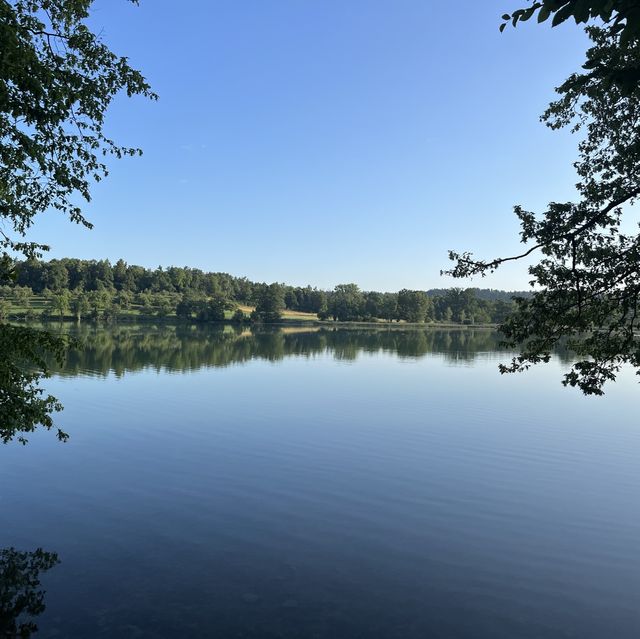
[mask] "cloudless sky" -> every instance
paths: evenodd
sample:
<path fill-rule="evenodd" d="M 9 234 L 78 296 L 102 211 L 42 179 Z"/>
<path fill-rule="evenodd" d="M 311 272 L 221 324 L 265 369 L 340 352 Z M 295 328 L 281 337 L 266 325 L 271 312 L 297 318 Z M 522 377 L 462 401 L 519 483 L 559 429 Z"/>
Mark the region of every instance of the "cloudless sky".
<path fill-rule="evenodd" d="M 110 258 L 150 267 L 176 265 L 228 272 L 260 281 L 277 281 L 328 288 L 342 282 L 356 282 L 364 289 L 388 290 L 464 285 L 525 289 L 528 280 L 525 267 L 516 264 L 482 280 L 455 282 L 438 274 L 448 266 L 447 249 L 473 249 L 477 256 L 488 257 L 518 251 L 518 225 L 511 208 L 518 203 L 537 211 L 548 201 L 569 199 L 573 193 L 576 138 L 550 130 L 538 121 L 556 86 L 581 63 L 586 45 L 584 34 L 571 23 L 555 29 L 532 22 L 498 33 L 501 14 L 525 4 L 520 0 L 453 1 L 417 0 L 143 0 L 138 8 L 123 0 L 97 0 L 90 22 L 117 54 L 127 55 L 149 80 L 161 100 L 117 98 L 109 112 L 107 133 L 120 143 L 144 148 L 144 157 L 113 162 L 110 176 L 93 189 L 93 201 L 84 210 L 96 227 L 90 232 L 53 213 L 40 219 L 31 237 L 52 244 L 51 257 Z"/>

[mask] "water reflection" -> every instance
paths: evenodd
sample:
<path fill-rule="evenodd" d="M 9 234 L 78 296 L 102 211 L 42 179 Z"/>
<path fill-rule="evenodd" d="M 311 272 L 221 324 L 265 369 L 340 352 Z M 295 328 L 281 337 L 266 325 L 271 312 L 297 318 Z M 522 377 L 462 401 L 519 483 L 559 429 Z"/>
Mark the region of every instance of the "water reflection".
<path fill-rule="evenodd" d="M 43 540 L 60 554 L 62 565 L 44 574 L 48 610 L 36 619 L 42 639 L 213 637 L 419 639 L 426 637 L 553 639 L 560 637 L 636 639 L 638 624 L 640 518 L 638 514 L 640 437 L 635 426 L 634 396 L 618 386 L 617 396 L 589 403 L 540 379 L 532 385 L 524 375 L 500 380 L 495 365 L 511 355 L 499 350 L 499 335 L 485 330 L 421 330 L 301 329 L 242 331 L 163 326 L 123 325 L 109 329 L 63 327 L 85 341 L 83 348 L 70 352 L 65 376 L 83 373 L 73 380 L 56 377 L 46 382 L 68 407 L 62 418 L 72 437 L 63 447 L 45 433 L 28 447 L 4 447 L 0 469 L 4 544 L 32 549 Z M 15 598 L 20 594 L 2 569 L 0 639 L 34 631 Z M 19 583 L 31 587 L 35 613 L 42 609 L 40 576 L 52 564 L 6 555 L 18 568 Z M 200 369 L 196 375 L 155 374 L 162 371 Z"/>
<path fill-rule="evenodd" d="M 81 339 L 81 347 L 70 350 L 64 367 L 55 371 L 66 376 L 89 372 L 99 375 L 105 375 L 112 371 L 118 376 L 128 372 L 149 368 L 176 371 L 196 370 L 205 367 L 223 367 L 256 359 L 275 361 L 291 356 L 308 357 L 329 354 L 337 360 L 352 361 L 365 353 L 388 352 L 402 358 L 421 358 L 429 354 L 439 354 L 449 363 L 467 363 L 501 349 L 499 335 L 494 331 L 483 329 L 472 330 L 410 329 L 335 329 L 294 327 L 277 329 L 241 330 L 228 326 L 212 327 L 184 326 L 124 326 L 107 329 L 87 326 L 63 329 Z"/>
<path fill-rule="evenodd" d="M 34 551 L 19 551 L 14 548 L 0 549 L 0 638 L 5 639 L 27 639 L 39 629 L 33 618 L 43 613 L 45 609 L 44 598 L 45 593 L 40 587 L 40 574 L 49 570 L 59 563 L 57 554 L 38 549 Z"/>

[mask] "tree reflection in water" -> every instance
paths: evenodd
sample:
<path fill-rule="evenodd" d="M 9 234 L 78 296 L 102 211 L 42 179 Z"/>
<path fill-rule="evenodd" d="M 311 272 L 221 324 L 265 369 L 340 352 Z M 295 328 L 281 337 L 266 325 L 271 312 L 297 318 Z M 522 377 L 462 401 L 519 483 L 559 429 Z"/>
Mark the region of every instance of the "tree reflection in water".
<path fill-rule="evenodd" d="M 0 549 L 0 639 L 26 639 L 38 630 L 33 618 L 41 614 L 45 609 L 44 599 L 45 591 L 40 588 L 40 575 L 55 566 L 59 561 L 57 554 L 38 549 L 30 552 L 19 551 L 14 548 Z"/>
<path fill-rule="evenodd" d="M 343 361 L 356 360 L 361 354 L 381 352 L 394 354 L 402 358 L 421 358 L 431 354 L 438 355 L 450 363 L 468 363 L 500 350 L 500 337 L 495 331 L 484 329 L 376 329 L 301 327 L 244 330 L 228 326 L 170 326 L 126 325 L 107 327 L 87 325 L 76 327 L 67 325 L 62 329 L 80 339 L 82 346 L 69 351 L 65 365 L 55 371 L 64 376 L 73 376 L 79 373 L 102 375 L 113 373 L 118 376 L 128 372 L 150 368 L 159 370 L 182 371 L 196 370 L 205 367 L 223 367 L 256 359 L 276 361 L 289 357 L 310 357 L 328 355 Z"/>

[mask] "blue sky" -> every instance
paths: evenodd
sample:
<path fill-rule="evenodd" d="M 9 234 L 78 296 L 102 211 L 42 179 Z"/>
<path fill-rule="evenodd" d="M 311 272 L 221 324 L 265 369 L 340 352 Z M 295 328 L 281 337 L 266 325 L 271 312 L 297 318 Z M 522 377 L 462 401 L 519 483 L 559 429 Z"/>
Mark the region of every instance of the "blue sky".
<path fill-rule="evenodd" d="M 118 258 L 147 266 L 185 265 L 247 276 L 252 279 L 329 287 L 352 280 L 365 289 L 433 288 L 453 284 L 438 272 L 448 265 L 447 249 L 472 249 L 481 257 L 519 250 L 514 203 L 538 210 L 548 201 L 572 197 L 576 138 L 548 130 L 538 121 L 556 86 L 582 62 L 585 37 L 572 23 L 555 29 L 530 23 L 499 33 L 500 15 L 521 5 L 518 0 L 441 2 L 422 0 L 251 0 L 143 0 L 138 8 L 122 0 L 97 0 L 91 21 L 112 48 L 142 70 L 160 96 L 158 103 L 120 97 L 110 109 L 107 133 L 121 143 L 144 148 L 144 157 L 114 162 L 109 178 L 95 187 L 86 214 L 96 226 L 91 231 L 72 225 L 56 214 L 46 215 L 36 225 L 31 238 L 52 244 L 51 257 Z M 526 268 L 516 264 L 489 278 L 462 283 L 497 288 L 526 288 Z"/>

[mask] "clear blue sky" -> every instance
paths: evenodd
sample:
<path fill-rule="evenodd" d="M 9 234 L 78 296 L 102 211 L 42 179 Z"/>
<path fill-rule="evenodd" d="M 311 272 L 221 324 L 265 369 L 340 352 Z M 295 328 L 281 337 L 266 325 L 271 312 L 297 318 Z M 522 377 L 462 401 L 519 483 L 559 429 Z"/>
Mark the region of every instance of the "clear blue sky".
<path fill-rule="evenodd" d="M 447 248 L 473 249 L 482 257 L 519 249 L 513 205 L 519 203 L 536 210 L 548 201 L 571 198 L 576 140 L 567 134 L 550 132 L 538 120 L 553 95 L 553 88 L 581 63 L 585 46 L 584 36 L 572 23 L 556 29 L 529 23 L 499 34 L 500 15 L 523 4 L 522 0 L 439 2 L 420 0 L 245 0 L 143 0 L 138 8 L 123 0 L 97 0 L 91 22 L 113 49 L 142 70 L 160 96 L 159 102 L 119 98 L 109 112 L 108 133 L 121 143 L 144 148 L 144 157 L 114 162 L 110 177 L 94 188 L 94 199 L 85 211 L 96 226 L 91 232 L 72 225 L 55 213 L 42 218 L 32 236 L 52 244 L 51 257 L 118 258 L 147 266 L 185 265 L 246 276 L 252 279 L 329 287 L 352 280 L 365 289 L 427 288 L 452 285 L 438 270 L 448 265 Z M 513 289 L 527 286 L 525 268 L 516 266 L 468 284 Z"/>

